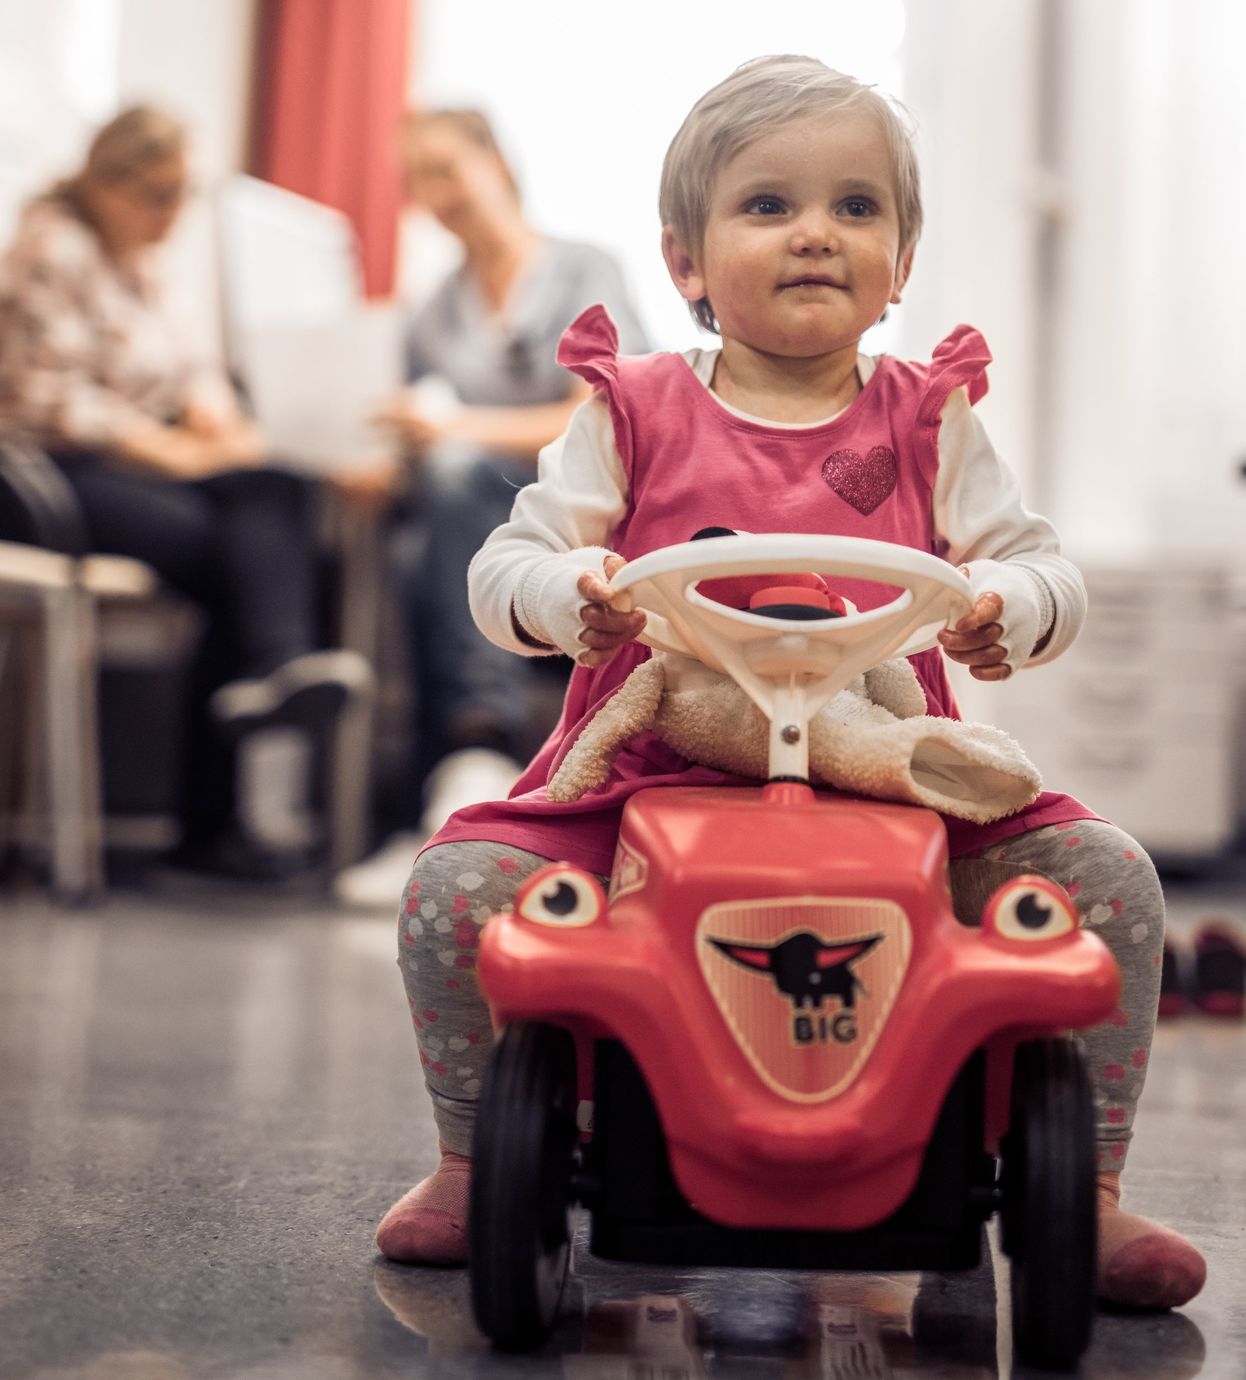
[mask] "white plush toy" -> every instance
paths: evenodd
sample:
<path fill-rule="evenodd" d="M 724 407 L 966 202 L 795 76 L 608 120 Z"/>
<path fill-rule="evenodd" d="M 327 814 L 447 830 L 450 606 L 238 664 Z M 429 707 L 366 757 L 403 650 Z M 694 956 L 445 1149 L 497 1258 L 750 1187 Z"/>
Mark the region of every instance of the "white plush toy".
<path fill-rule="evenodd" d="M 976 823 L 988 823 L 1013 813 L 1033 801 L 1042 789 L 1039 774 L 1015 740 L 998 728 L 927 715 L 924 693 L 908 660 L 894 659 L 868 672 L 827 704 L 812 719 L 808 730 L 811 782 L 874 798 L 918 804 Z M 767 778 L 769 726 L 764 716 L 734 681 L 693 659 L 659 652 L 637 667 L 581 733 L 547 786 L 551 800 L 572 801 L 606 781 L 615 754 L 626 740 L 647 729 L 688 760 L 755 779 Z"/>

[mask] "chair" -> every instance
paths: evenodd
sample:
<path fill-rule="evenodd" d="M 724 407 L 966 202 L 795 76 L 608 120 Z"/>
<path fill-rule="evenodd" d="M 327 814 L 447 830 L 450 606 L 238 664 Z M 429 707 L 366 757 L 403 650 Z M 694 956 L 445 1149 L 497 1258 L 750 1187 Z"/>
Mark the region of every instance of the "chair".
<path fill-rule="evenodd" d="M 0 540 L 0 680 L 12 698 L 23 669 L 27 671 L 22 799 L 10 799 L 13 842 L 24 851 L 46 852 L 53 889 L 63 900 L 85 901 L 103 888 L 103 832 L 96 702 L 98 607 L 102 599 L 134 600 L 150 596 L 158 585 L 153 571 L 139 562 L 120 557 L 86 554 L 86 531 L 74 494 L 58 470 L 36 447 L 10 439 L 0 445 L 0 532 L 8 539 Z M 11 653 L 25 642 L 35 649 L 24 667 Z"/>
<path fill-rule="evenodd" d="M 0 757 L 0 786 L 20 776 L 25 788 L 10 815 L 13 843 L 24 852 L 47 853 L 53 890 L 67 900 L 84 900 L 103 890 L 105 837 L 97 695 L 105 633 L 118 627 L 122 608 L 134 619 L 150 618 L 161 587 L 156 573 L 141 561 L 90 553 L 87 529 L 74 492 L 59 469 L 38 447 L 17 438 L 0 441 L 0 692 L 16 691 L 15 681 L 23 680 L 26 693 L 25 772 L 7 771 Z M 334 871 L 357 860 L 366 848 L 373 705 L 367 697 L 348 707 L 327 740 L 325 820 L 330 868 Z M 378 555 L 375 524 L 343 510 L 334 511 L 330 539 L 340 559 L 335 621 L 367 657 L 376 653 Z M 34 652 L 13 666 L 6 652 L 28 644 Z M 111 838 L 119 821 L 109 820 Z"/>

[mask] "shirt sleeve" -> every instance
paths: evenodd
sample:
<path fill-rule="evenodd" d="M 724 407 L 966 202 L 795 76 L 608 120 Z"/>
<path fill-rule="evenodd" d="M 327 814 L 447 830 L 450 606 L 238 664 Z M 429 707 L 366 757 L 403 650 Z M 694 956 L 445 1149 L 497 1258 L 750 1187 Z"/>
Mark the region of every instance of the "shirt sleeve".
<path fill-rule="evenodd" d="M 1059 538 L 1051 522 L 1023 507 L 1017 479 L 995 450 L 963 387 L 951 392 L 940 415 L 939 464 L 933 492 L 933 513 L 936 536 L 946 543 L 947 560 L 967 567 L 975 595 L 991 589 L 1004 600 L 1002 643 L 1008 651 L 1007 664 L 1013 668 L 1049 662 L 1069 648 L 1080 630 L 1086 615 L 1086 591 L 1080 571 L 1061 554 Z"/>
<path fill-rule="evenodd" d="M 483 633 L 498 646 L 529 656 L 561 651 L 574 658 L 587 649 L 578 640 L 582 625 L 576 583 L 583 570 L 601 570 L 609 552 L 606 543 L 627 509 L 627 480 L 615 443 L 612 421 L 604 398 L 597 393 L 575 409 L 566 432 L 539 453 L 537 479 L 518 492 L 509 520 L 492 533 L 472 561 L 467 578 L 472 615 Z M 515 629 L 512 613 L 529 637 L 526 641 Z"/>

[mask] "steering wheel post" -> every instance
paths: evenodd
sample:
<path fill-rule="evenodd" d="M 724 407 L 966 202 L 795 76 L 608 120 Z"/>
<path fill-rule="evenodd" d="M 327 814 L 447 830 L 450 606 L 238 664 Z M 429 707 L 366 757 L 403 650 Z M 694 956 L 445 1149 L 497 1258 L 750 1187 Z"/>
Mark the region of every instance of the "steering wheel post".
<path fill-rule="evenodd" d="M 793 780 L 809 782 L 809 744 L 807 699 L 804 688 L 793 675 L 787 685 L 775 685 L 772 695 L 769 746 L 769 771 L 771 780 Z"/>

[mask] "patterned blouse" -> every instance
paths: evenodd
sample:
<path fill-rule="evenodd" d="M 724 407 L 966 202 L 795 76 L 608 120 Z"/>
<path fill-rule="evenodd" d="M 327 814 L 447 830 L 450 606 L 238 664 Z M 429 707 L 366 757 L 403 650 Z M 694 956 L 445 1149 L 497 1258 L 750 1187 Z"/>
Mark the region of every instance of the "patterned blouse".
<path fill-rule="evenodd" d="M 68 202 L 52 194 L 30 203 L 22 214 L 14 239 L 0 260 L 0 428 L 25 430 L 50 446 L 104 449 L 140 421 L 171 422 L 192 402 L 226 416 L 235 409 L 228 383 L 219 370 L 196 359 L 163 303 L 161 287 L 150 263 L 124 267 L 108 256 L 98 235 Z"/>

